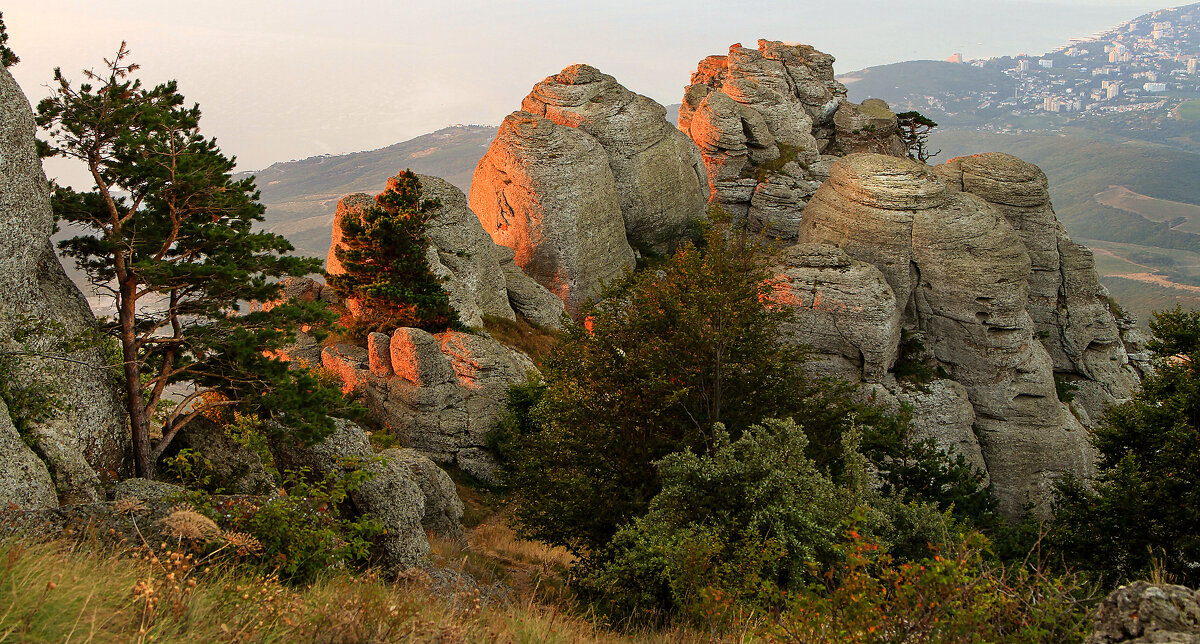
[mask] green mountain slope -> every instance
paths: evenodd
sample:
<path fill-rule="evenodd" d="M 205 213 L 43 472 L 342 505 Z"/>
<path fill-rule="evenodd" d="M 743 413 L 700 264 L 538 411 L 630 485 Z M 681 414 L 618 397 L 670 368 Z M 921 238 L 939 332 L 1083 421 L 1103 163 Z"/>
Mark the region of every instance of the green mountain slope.
<path fill-rule="evenodd" d="M 1011 96 L 1015 88 L 1014 80 L 1000 71 L 961 64 L 928 60 L 916 60 L 872 67 L 838 77 L 848 88 L 848 98 L 855 102 L 874 97 L 886 100 L 899 110 L 917 109 L 936 119 L 949 112 L 978 111 L 978 106 L 992 98 Z M 928 96 L 963 96 L 961 106 L 952 102 L 936 107 L 930 106 Z M 983 117 L 989 115 L 986 108 L 978 116 Z M 999 113 L 998 108 L 991 112 Z"/>
<path fill-rule="evenodd" d="M 378 193 L 385 187 L 387 179 L 408 167 L 418 173 L 440 176 L 467 192 L 476 165 L 496 135 L 497 127 L 469 125 L 450 127 L 380 149 L 334 156 L 323 156 L 274 164 L 264 170 L 253 172 L 267 209 L 265 229 L 288 237 L 302 254 L 322 257 L 327 254 L 331 239 L 331 227 L 337 201 L 345 195 L 357 192 Z"/>

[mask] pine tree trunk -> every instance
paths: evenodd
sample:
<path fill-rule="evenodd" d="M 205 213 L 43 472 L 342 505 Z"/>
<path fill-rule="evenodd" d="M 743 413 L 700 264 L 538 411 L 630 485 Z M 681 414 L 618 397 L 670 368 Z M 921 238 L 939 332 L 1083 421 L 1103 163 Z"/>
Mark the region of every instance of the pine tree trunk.
<path fill-rule="evenodd" d="M 135 324 L 136 300 L 135 295 L 136 283 L 121 283 L 120 288 L 121 296 L 119 314 L 121 329 L 121 339 L 127 407 L 129 414 L 132 433 L 132 442 L 135 471 L 138 476 L 148 479 L 155 479 L 155 465 L 152 458 L 149 432 L 150 420 L 145 410 L 143 393 L 140 379 Z"/>

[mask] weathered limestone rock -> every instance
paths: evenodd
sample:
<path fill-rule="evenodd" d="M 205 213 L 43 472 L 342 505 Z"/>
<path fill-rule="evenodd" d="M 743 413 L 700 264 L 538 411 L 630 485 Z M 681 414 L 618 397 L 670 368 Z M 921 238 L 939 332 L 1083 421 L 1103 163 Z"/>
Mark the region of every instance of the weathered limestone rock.
<path fill-rule="evenodd" d="M 377 457 L 362 429 L 349 421 L 335 419 L 335 432 L 321 442 L 307 447 L 281 440 L 272 446 L 278 465 L 282 468 L 296 470 L 307 467 L 316 475 L 340 475 L 353 469 L 361 468 L 374 474 L 359 487 L 349 492 L 349 503 L 354 514 L 369 516 L 381 522 L 386 531 L 374 541 L 373 549 L 382 568 L 392 575 L 423 562 L 430 550 L 422 523 L 425 512 L 425 497 L 407 464 L 384 457 Z"/>
<path fill-rule="evenodd" d="M 1003 509 L 1016 513 L 1027 502 L 1043 503 L 1052 496 L 1053 481 L 1063 474 L 1091 475 L 1093 458 L 1085 429 L 1057 398 L 1050 357 L 1036 337 L 1036 329 L 1027 312 L 1029 263 L 1027 251 L 1005 219 L 979 198 L 955 192 L 944 208 L 919 211 L 913 222 L 912 241 L 918 278 L 917 311 L 921 326 L 931 340 L 937 360 L 967 389 L 974 407 L 979 438 L 994 489 Z"/>
<path fill-rule="evenodd" d="M 810 200 L 799 229 L 800 241 L 835 244 L 850 256 L 875 265 L 884 275 L 901 305 L 908 311 L 906 321 L 912 321 L 909 299 L 914 290 L 912 224 L 917 212 L 944 207 L 948 200 L 945 184 L 923 164 L 904 158 L 863 153 L 848 156 L 832 165 L 829 178 Z"/>
<path fill-rule="evenodd" d="M 864 100 L 861 105 L 845 102 L 837 110 L 834 116 L 834 122 L 837 134 L 836 145 L 831 151 L 842 154 L 849 154 L 857 152 L 871 152 L 901 157 L 906 156 L 908 149 L 898 136 L 898 121 L 896 115 L 885 101 L 873 98 Z"/>
<path fill-rule="evenodd" d="M 359 217 L 366 210 L 376 205 L 375 199 L 365 193 L 355 193 L 342 198 L 337 202 L 332 230 L 332 239 L 326 262 L 326 271 L 331 274 L 339 274 L 344 272 L 342 265 L 336 254 L 336 250 L 342 246 L 342 239 L 343 235 L 341 222 L 345 216 Z"/>
<path fill-rule="evenodd" d="M 523 272 L 515 263 L 515 252 L 509 247 L 496 245 L 500 266 L 504 276 L 509 300 L 513 309 L 528 321 L 538 326 L 555 329 L 561 328 L 565 311 L 564 302 Z"/>
<path fill-rule="evenodd" d="M 890 390 L 899 402 L 909 404 L 912 408 L 912 426 L 915 439 L 931 439 L 942 449 L 951 455 L 962 455 L 968 463 L 980 472 L 986 474 L 988 469 L 980 444 L 973 430 L 976 418 L 974 410 L 965 387 L 956 381 L 938 378 L 917 387 L 898 383 L 891 385 Z M 983 485 L 989 483 L 985 478 Z"/>
<path fill-rule="evenodd" d="M 605 149 L 589 133 L 525 112 L 515 112 L 505 119 L 494 142 L 479 163 L 472 182 L 470 206 L 495 242 L 515 250 L 515 264 L 561 299 L 569 314 L 576 315 L 583 303 L 599 294 L 600 286 L 633 265 L 636 257 L 626 238 L 620 198 Z"/>
<path fill-rule="evenodd" d="M 1120 331 L 1095 272 L 1094 259 L 1090 250 L 1070 240 L 1051 207 L 1046 176 L 1037 166 L 1003 153 L 988 153 L 953 159 L 935 169 L 952 187 L 981 197 L 1003 214 L 1019 235 L 1031 258 L 1030 289 L 1028 309 L 1043 343 L 1053 360 L 1055 372 L 1078 387 L 1076 398 L 1088 418 L 1096 421 L 1108 406 L 1128 399 L 1138 387 L 1140 378 L 1129 360 Z"/>
<path fill-rule="evenodd" d="M 432 244 L 428 261 L 434 274 L 444 280 L 443 285 L 450 297 L 452 307 L 458 312 L 465 325 L 478 328 L 483 326 L 482 316 L 486 314 L 509 319 L 516 319 L 509 301 L 505 276 L 497 268 L 499 263 L 496 245 L 484 230 L 475 214 L 468 207 L 466 197 L 458 188 L 438 177 L 419 175 L 422 197 L 438 199 L 441 203 L 427 229 Z"/>
<path fill-rule="evenodd" d="M 627 236 L 633 246 L 665 253 L 694 230 L 694 225 L 705 217 L 709 191 L 703 160 L 691 140 L 666 120 L 664 108 L 650 98 L 631 92 L 613 78 L 588 65 L 575 64 L 538 83 L 523 101 L 520 109 L 562 125 L 579 129 L 595 138 L 607 154 L 619 198 Z"/>
<path fill-rule="evenodd" d="M 1045 512 L 1055 479 L 1067 472 L 1084 478 L 1091 474 L 1093 459 L 1084 427 L 1057 398 L 1051 357 L 1038 340 L 1037 328 L 1029 314 L 1031 265 L 1029 252 L 1009 221 L 989 203 L 970 193 L 949 191 L 945 183 L 924 164 L 891 156 L 862 153 L 849 155 L 833 164 L 828 181 L 812 196 L 800 225 L 800 241 L 838 245 L 850 258 L 870 263 L 881 272 L 894 293 L 902 326 L 922 336 L 937 369 L 943 369 L 963 387 L 974 411 L 973 428 L 987 472 L 1004 511 L 1018 514 L 1026 502 L 1035 502 Z M 951 442 L 970 445 L 959 414 L 946 414 L 945 426 L 958 437 Z M 940 391 L 948 406 L 954 392 Z M 920 400 L 932 408 L 945 405 Z"/>
<path fill-rule="evenodd" d="M 870 382 L 881 380 L 895 362 L 900 336 L 900 311 L 895 296 L 880 271 L 868 263 L 851 259 L 845 252 L 835 246 L 822 244 L 799 244 L 784 250 L 781 265 L 776 268 L 775 299 L 793 309 L 792 317 L 782 326 L 789 339 L 810 347 L 815 355 L 809 365 L 815 372 L 841 376 L 852 381 L 862 378 Z"/>
<path fill-rule="evenodd" d="M 421 522 L 425 529 L 439 535 L 453 539 L 460 540 L 464 538 L 463 528 L 461 523 L 464 507 L 451 477 L 427 457 L 416 450 L 404 448 L 383 450 L 379 455 L 391 461 L 408 467 L 415 481 L 424 495 L 424 514 Z"/>
<path fill-rule="evenodd" d="M 1139 581 L 1113 591 L 1103 601 L 1093 614 L 1093 629 L 1084 644 L 1200 644 L 1200 593 L 1183 586 Z"/>
<path fill-rule="evenodd" d="M 58 507 L 58 502 L 54 485 L 46 466 L 22 440 L 12 422 L 7 407 L 0 400 L 0 453 L 3 457 L 0 461 L 0 509 L 14 506 L 24 509 L 41 509 Z"/>
<path fill-rule="evenodd" d="M 486 337 L 450 331 L 434 335 L 415 328 L 401 328 L 394 332 L 387 347 L 392 375 L 382 377 L 371 371 L 372 362 L 382 362 L 383 344 L 373 344 L 370 350 L 344 344 L 325 348 L 322 363 L 339 374 L 347 389 L 361 389 L 372 416 L 396 433 L 403 445 L 414 448 L 439 462 L 453 462 L 472 474 L 486 479 L 494 464 L 482 449 L 486 432 L 500 416 L 509 385 L 522 381 L 533 366 L 527 357 Z"/>
<path fill-rule="evenodd" d="M 726 56 L 710 56 L 700 62 L 684 95 L 679 117 L 679 128 L 690 136 L 700 150 L 707 169 L 712 198 L 738 218 L 745 218 L 751 230 L 786 241 L 796 239 L 796 226 L 807 203 L 825 176 L 821 154 L 841 155 L 866 150 L 904 156 L 907 151 L 897 135 L 896 117 L 884 102 L 872 99 L 859 106 L 845 102 L 846 88 L 834 79 L 833 57 L 809 47 L 759 39 L 757 51 L 734 44 Z"/>
<path fill-rule="evenodd" d="M 95 326 L 94 317 L 84 297 L 68 279 L 48 240 L 54 223 L 49 202 L 49 186 L 35 148 L 33 113 L 25 96 L 7 70 L 0 70 L 0 347 L 11 348 L 13 332 L 26 325 L 44 334 L 30 340 L 33 350 L 46 349 L 55 338 L 73 337 Z M 72 353 L 72 362 L 31 356 L 21 356 L 15 379 L 35 383 L 58 395 L 63 407 L 51 422 L 35 424 L 32 433 L 37 443 L 36 451 L 45 459 L 56 459 L 48 464 L 55 481 L 64 500 L 99 499 L 97 470 L 111 476 L 125 473 L 129 439 L 124 413 L 98 348 Z"/>

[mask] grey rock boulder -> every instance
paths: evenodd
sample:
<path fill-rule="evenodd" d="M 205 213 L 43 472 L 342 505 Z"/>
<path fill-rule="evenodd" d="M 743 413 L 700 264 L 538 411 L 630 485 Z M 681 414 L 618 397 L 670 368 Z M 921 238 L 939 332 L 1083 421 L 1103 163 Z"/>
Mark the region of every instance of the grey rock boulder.
<path fill-rule="evenodd" d="M 55 340 L 74 337 L 95 327 L 95 320 L 87 301 L 66 275 L 54 253 L 49 239 L 53 226 L 48 183 L 35 147 L 33 114 L 25 95 L 7 70 L 0 70 L 0 347 L 13 348 L 12 335 L 21 325 L 44 331 L 30 340 L 32 350 L 48 353 Z M 130 442 L 123 409 L 98 348 L 89 348 L 72 354 L 69 361 L 33 356 L 21 356 L 14 377 L 43 387 L 58 397 L 63 407 L 50 423 L 36 424 L 33 430 L 41 457 L 55 460 L 49 466 L 61 493 L 75 500 L 99 498 L 97 471 L 116 478 L 128 472 L 127 456 Z"/>
<path fill-rule="evenodd" d="M 704 163 L 694 143 L 665 119 L 665 108 L 651 99 L 628 90 L 612 77 L 589 65 L 575 64 L 538 83 L 522 102 L 521 109 L 564 126 L 576 128 L 594 137 L 606 153 L 613 175 L 628 238 L 633 246 L 665 253 L 693 232 L 697 223 L 705 218 L 709 191 Z"/>
<path fill-rule="evenodd" d="M 483 451 L 485 434 L 500 417 L 509 385 L 523 381 L 533 366 L 527 357 L 488 338 L 472 334 L 449 331 L 434 335 L 419 329 L 401 328 L 393 333 L 387 346 L 392 375 L 382 377 L 371 371 L 372 360 L 382 361 L 382 356 L 372 359 L 372 353 L 383 352 L 383 346 L 370 350 L 345 344 L 324 348 L 323 365 L 336 372 L 347 388 L 361 391 L 372 418 L 397 435 L 402 445 L 416 449 L 438 462 L 455 464 L 485 480 L 493 480 L 494 461 Z"/>
<path fill-rule="evenodd" d="M 810 347 L 814 354 L 810 367 L 815 371 L 856 381 L 861 378 L 873 383 L 881 380 L 895 362 L 900 338 L 900 310 L 893 292 L 880 271 L 870 264 L 852 259 L 836 246 L 821 244 L 799 244 L 784 250 L 781 256 L 782 263 L 774 269 L 776 284 L 774 288 L 775 300 L 791 309 L 791 316 L 782 326 L 783 333 L 792 342 Z"/>
<path fill-rule="evenodd" d="M 1200 593 L 1183 586 L 1139 581 L 1113 591 L 1100 604 L 1093 615 L 1093 630 L 1085 640 L 1085 644 L 1200 644 Z"/>
<path fill-rule="evenodd" d="M 800 224 L 800 241 L 836 245 L 852 258 L 875 266 L 891 288 L 900 311 L 900 325 L 924 340 L 933 368 L 943 370 L 965 390 L 974 414 L 971 428 L 1002 511 L 1018 515 L 1026 503 L 1034 503 L 1042 514 L 1048 512 L 1055 480 L 1067 473 L 1084 479 L 1092 475 L 1094 458 L 1084 426 L 1056 396 L 1053 360 L 1039 340 L 1038 329 L 1030 315 L 1030 254 L 1019 234 L 1000 211 L 975 194 L 956 190 L 926 165 L 908 159 L 869 153 L 855 153 L 834 162 L 829 178 L 811 198 Z M 968 459 L 977 458 L 962 423 L 969 415 L 951 411 L 955 392 L 943 387 L 942 401 L 912 399 L 929 407 L 929 414 L 943 417 L 940 443 L 959 446 Z"/>
<path fill-rule="evenodd" d="M 54 508 L 58 506 L 58 500 L 53 482 L 44 462 L 32 451 L 19 435 L 9 415 L 7 407 L 0 400 L 0 453 L 3 457 L 0 461 L 0 509 L 6 509 L 13 506 L 28 510 Z"/>
<path fill-rule="evenodd" d="M 271 445 L 280 469 L 299 470 L 306 467 L 317 476 L 339 476 L 361 468 L 371 474 L 360 486 L 348 493 L 350 510 L 355 515 L 370 517 L 380 522 L 386 531 L 373 542 L 374 558 L 386 573 L 393 575 L 424 562 L 430 550 L 422 523 L 425 513 L 424 494 L 406 465 L 395 460 L 376 456 L 363 430 L 354 423 L 335 418 L 335 432 L 319 443 L 309 446 L 280 441 Z"/>
<path fill-rule="evenodd" d="M 828 157 L 866 151 L 905 156 L 907 151 L 897 135 L 897 117 L 884 102 L 871 98 L 861 106 L 846 102 L 846 88 L 834 78 L 833 58 L 807 45 L 758 40 L 757 50 L 734 44 L 725 56 L 709 56 L 700 62 L 685 92 L 679 116 L 679 128 L 697 144 L 707 169 L 712 198 L 757 233 L 786 242 L 795 241 L 799 222 L 812 194 L 828 175 Z"/>
<path fill-rule="evenodd" d="M 1097 277 L 1093 255 L 1090 250 L 1070 240 L 1051 207 L 1046 175 L 1036 166 L 1004 153 L 987 153 L 953 159 L 935 169 L 952 188 L 979 196 L 1001 213 L 1017 232 L 1029 253 L 1031 264 L 1028 311 L 1036 326 L 1042 343 L 1051 355 L 1055 372 L 1078 387 L 1077 401 L 1088 419 L 1098 420 L 1109 405 L 1129 399 L 1137 389 L 1140 378 L 1125 349 L 1120 329 Z"/>
<path fill-rule="evenodd" d="M 575 316 L 586 301 L 598 296 L 602 284 L 618 277 L 625 268 L 634 266 L 635 255 L 626 237 L 621 201 L 605 149 L 589 133 L 522 111 L 506 117 L 488 151 L 478 164 L 472 182 L 469 205 L 496 243 L 514 249 L 515 265 L 562 300 L 568 313 Z"/>
<path fill-rule="evenodd" d="M 464 536 L 461 520 L 465 509 L 453 481 L 448 474 L 426 456 L 415 450 L 405 448 L 384 450 L 378 454 L 384 458 L 407 467 L 424 495 L 424 512 L 422 523 L 425 529 L 441 536 L 456 540 L 462 540 Z"/>

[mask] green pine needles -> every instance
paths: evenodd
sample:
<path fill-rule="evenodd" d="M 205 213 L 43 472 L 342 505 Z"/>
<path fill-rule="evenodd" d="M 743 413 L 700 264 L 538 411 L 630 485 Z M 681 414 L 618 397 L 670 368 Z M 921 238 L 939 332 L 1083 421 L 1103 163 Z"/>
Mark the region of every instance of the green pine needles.
<path fill-rule="evenodd" d="M 347 212 L 339 223 L 343 235 L 335 256 L 342 266 L 342 272 L 328 275 L 328 284 L 337 293 L 348 300 L 354 319 L 352 330 L 357 336 L 374 331 L 389 331 L 397 327 L 415 327 L 434 332 L 462 326 L 439 279 L 432 273 L 426 261 L 430 241 L 425 227 L 441 204 L 438 199 L 422 199 L 419 178 L 410 170 L 406 170 L 388 181 L 387 189 L 376 197 L 376 205 L 359 212 Z"/>
<path fill-rule="evenodd" d="M 350 413 L 354 409 L 337 388 L 325 385 L 307 371 L 291 369 L 276 353 L 292 342 L 300 326 L 320 327 L 336 317 L 316 302 L 291 301 L 270 307 L 246 307 L 247 302 L 276 302 L 281 296 L 281 279 L 320 271 L 319 260 L 291 256 L 292 245 L 281 236 L 254 230 L 264 212 L 252 179 L 233 179 L 235 161 L 199 132 L 200 107 L 187 106 L 174 81 L 148 88 L 135 78 L 125 43 L 101 71 L 85 71 L 81 83 L 72 83 L 56 68 L 51 96 L 38 103 L 37 121 L 47 134 L 47 152 L 85 164 L 95 185 L 85 193 L 57 186 L 52 197 L 56 216 L 77 236 L 59 242 L 59 248 L 87 273 L 96 290 L 112 298 L 116 314 L 100 328 L 120 344 L 124 397 L 130 419 L 137 475 L 153 479 L 158 459 L 182 427 L 213 409 L 231 407 L 291 427 L 297 440 L 318 440 L 333 429 L 329 414 Z M 180 385 L 189 392 L 180 399 L 171 395 Z"/>
<path fill-rule="evenodd" d="M 7 46 L 8 36 L 3 19 L 3 13 L 0 11 L 0 64 L 5 68 L 10 67 L 20 62 L 20 60 L 11 49 Z"/>

